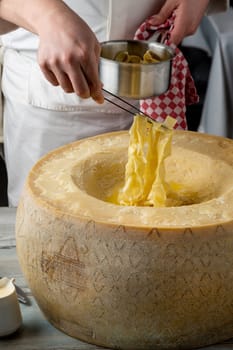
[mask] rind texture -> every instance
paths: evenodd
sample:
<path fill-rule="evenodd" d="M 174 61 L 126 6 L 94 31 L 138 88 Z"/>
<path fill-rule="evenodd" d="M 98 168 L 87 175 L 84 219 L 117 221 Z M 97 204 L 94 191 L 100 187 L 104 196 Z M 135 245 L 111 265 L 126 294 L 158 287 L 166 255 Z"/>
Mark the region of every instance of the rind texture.
<path fill-rule="evenodd" d="M 140 227 L 99 221 L 97 217 L 88 217 L 63 211 L 36 195 L 29 177 L 17 213 L 16 230 L 17 248 L 20 264 L 30 287 L 40 307 L 49 321 L 67 334 L 88 342 L 112 348 L 127 349 L 189 349 L 215 343 L 231 338 L 233 333 L 233 219 L 201 226 L 197 225 L 170 227 L 148 226 Z"/>

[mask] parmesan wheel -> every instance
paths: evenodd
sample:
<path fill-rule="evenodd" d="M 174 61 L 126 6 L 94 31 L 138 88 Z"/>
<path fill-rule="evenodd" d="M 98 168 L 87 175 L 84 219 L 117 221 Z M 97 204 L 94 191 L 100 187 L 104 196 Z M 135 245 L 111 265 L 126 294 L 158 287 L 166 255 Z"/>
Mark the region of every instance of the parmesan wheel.
<path fill-rule="evenodd" d="M 117 205 L 105 201 L 114 186 L 123 180 L 129 139 L 128 132 L 118 132 L 101 135 L 69 144 L 46 155 L 31 170 L 17 211 L 16 234 L 18 255 L 22 270 L 41 309 L 51 323 L 66 333 L 85 341 L 108 347 L 126 349 L 186 349 L 204 346 L 233 337 L 233 140 L 208 135 L 182 131 L 174 131 L 171 154 L 165 161 L 165 181 L 170 184 L 170 206 L 160 208 L 124 206 Z"/>

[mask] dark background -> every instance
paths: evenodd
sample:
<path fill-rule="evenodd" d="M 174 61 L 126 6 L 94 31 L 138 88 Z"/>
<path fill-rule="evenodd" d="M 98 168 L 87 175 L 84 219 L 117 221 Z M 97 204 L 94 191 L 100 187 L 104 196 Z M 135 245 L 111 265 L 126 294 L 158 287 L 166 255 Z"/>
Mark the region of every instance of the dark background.
<path fill-rule="evenodd" d="M 8 205 L 7 198 L 7 179 L 5 165 L 3 160 L 1 156 L 0 157 L 0 206 L 6 206 Z"/>

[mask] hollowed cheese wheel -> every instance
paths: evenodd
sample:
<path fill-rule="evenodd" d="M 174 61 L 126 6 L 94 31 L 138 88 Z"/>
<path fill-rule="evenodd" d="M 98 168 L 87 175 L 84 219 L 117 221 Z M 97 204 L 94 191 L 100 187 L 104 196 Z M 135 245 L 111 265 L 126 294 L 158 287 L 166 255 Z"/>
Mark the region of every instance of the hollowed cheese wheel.
<path fill-rule="evenodd" d="M 180 205 L 163 208 L 120 206 L 105 201 L 112 187 L 123 179 L 129 137 L 127 132 L 118 132 L 101 135 L 69 144 L 50 153 L 41 159 L 30 172 L 17 212 L 16 234 L 18 255 L 23 272 L 40 307 L 49 321 L 64 332 L 85 341 L 111 348 L 130 349 L 189 349 L 222 341 L 233 336 L 233 140 L 198 133 L 174 131 L 172 154 L 166 160 L 166 182 L 180 183 L 182 190 L 171 194 Z"/>

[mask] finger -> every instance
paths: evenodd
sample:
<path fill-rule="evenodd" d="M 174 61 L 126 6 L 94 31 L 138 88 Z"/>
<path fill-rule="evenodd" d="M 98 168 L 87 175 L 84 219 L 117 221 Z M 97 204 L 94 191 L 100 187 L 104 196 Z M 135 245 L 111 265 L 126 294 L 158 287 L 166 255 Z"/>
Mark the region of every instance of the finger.
<path fill-rule="evenodd" d="M 97 46 L 95 52 L 96 53 L 94 57 L 93 64 L 91 62 L 86 66 L 86 70 L 85 72 L 86 78 L 89 83 L 91 97 L 98 103 L 102 104 L 104 102 L 104 98 L 102 90 L 102 84 L 99 78 L 99 68 L 98 70 L 100 52 L 100 48 L 101 47 Z"/>
<path fill-rule="evenodd" d="M 91 96 L 93 100 L 100 104 L 103 104 L 104 102 L 104 97 L 102 91 L 103 90 L 99 90 L 97 91 L 91 92 Z"/>
<path fill-rule="evenodd" d="M 61 69 L 55 68 L 53 70 L 54 77 L 55 76 L 58 83 L 62 88 L 65 92 L 70 93 L 74 92 L 74 90 L 71 82 L 68 75 L 63 71 Z"/>
<path fill-rule="evenodd" d="M 90 88 L 87 80 L 85 74 L 79 64 L 77 64 L 69 67 L 68 67 L 67 71 L 67 75 L 68 75 L 72 85 L 73 89 L 76 94 L 82 98 L 87 98 L 91 97 Z"/>
<path fill-rule="evenodd" d="M 157 14 L 153 16 L 149 19 L 149 23 L 156 26 L 162 24 L 166 21 L 166 19 L 170 17 L 172 13 L 176 8 L 175 6 L 174 8 L 174 1 L 166 1 L 165 3 Z"/>
<path fill-rule="evenodd" d="M 45 77 L 52 85 L 57 86 L 59 85 L 59 83 L 56 77 L 51 70 L 50 70 L 46 67 L 44 66 L 42 66 L 40 67 Z"/>
<path fill-rule="evenodd" d="M 178 14 L 177 14 L 174 22 L 174 26 L 170 34 L 169 41 L 171 43 L 175 44 L 176 46 L 179 45 L 183 38 L 188 34 L 186 31 L 186 26 L 184 22 L 183 17 Z"/>
<path fill-rule="evenodd" d="M 91 97 L 98 103 L 103 103 L 104 99 L 102 91 L 102 85 L 99 79 L 97 56 L 87 61 L 83 61 L 81 66 L 81 68 L 79 64 L 73 64 L 69 69 L 69 76 L 75 91 L 78 95 L 85 98 L 87 97 Z M 76 67 L 75 69 L 71 67 Z"/>
<path fill-rule="evenodd" d="M 175 15 L 174 24 L 174 26 L 170 34 L 170 36 L 169 41 L 177 46 L 178 45 L 180 44 L 184 37 L 193 33 L 193 24 L 192 17 L 188 16 L 187 15 L 187 6 L 184 5 L 177 8 Z"/>
<path fill-rule="evenodd" d="M 99 79 L 99 75 L 97 70 L 96 77 L 97 75 L 96 82 L 96 83 L 92 81 L 89 85 L 90 87 L 90 92 L 91 96 L 97 103 L 102 104 L 104 102 L 104 98 L 102 88 L 102 84 Z"/>
<path fill-rule="evenodd" d="M 56 86 L 60 85 L 63 89 L 65 92 L 69 93 L 74 92 L 72 85 L 66 73 L 62 72 L 59 70 L 54 69 L 54 72 L 45 65 L 44 65 L 40 67 L 46 79 L 53 85 Z"/>
<path fill-rule="evenodd" d="M 181 42 L 183 38 L 185 35 L 185 33 L 182 34 L 178 29 L 179 28 L 174 27 L 174 28 L 170 34 L 169 41 L 171 43 L 175 45 L 176 46 L 178 46 Z"/>

